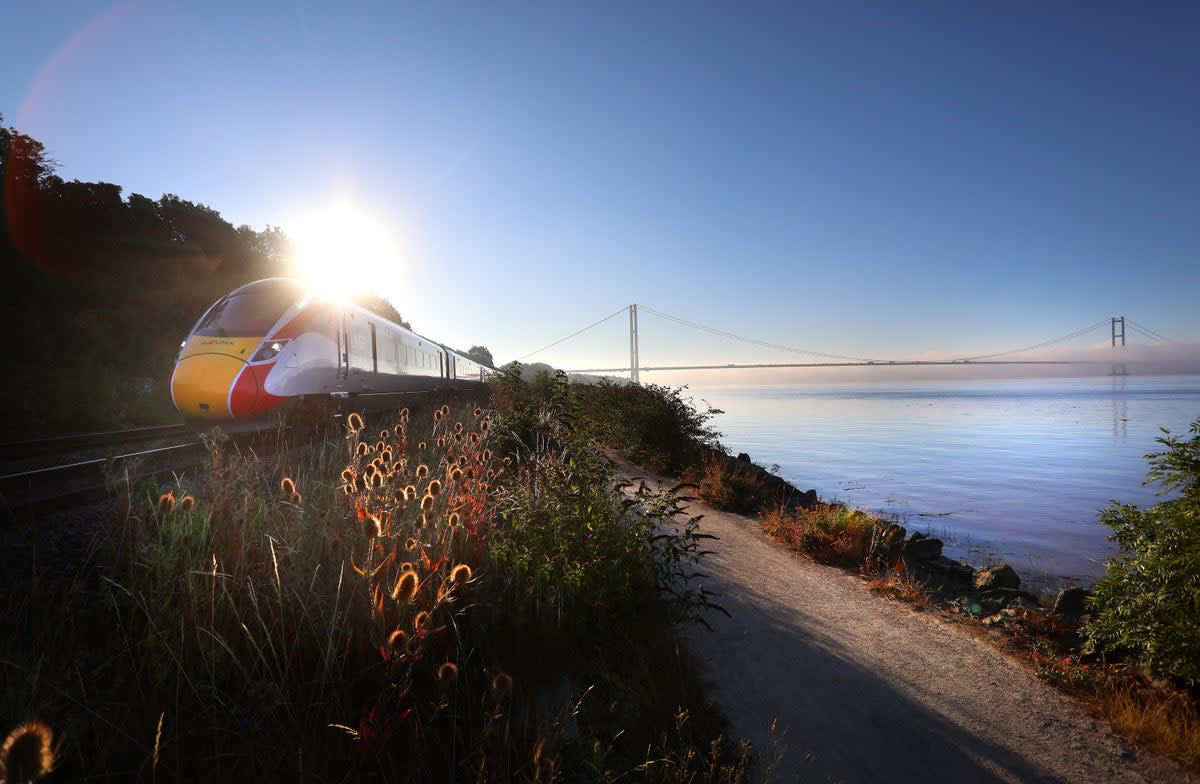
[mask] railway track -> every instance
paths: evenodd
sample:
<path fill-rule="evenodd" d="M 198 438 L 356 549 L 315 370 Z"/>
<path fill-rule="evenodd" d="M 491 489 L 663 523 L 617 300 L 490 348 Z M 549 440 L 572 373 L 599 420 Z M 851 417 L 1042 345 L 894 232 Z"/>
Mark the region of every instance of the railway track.
<path fill-rule="evenodd" d="M 167 425 L 105 432 L 77 434 L 48 438 L 0 443 L 0 507 L 7 518 L 28 519 L 49 511 L 102 499 L 107 496 L 109 483 L 115 478 L 143 478 L 164 472 L 179 471 L 195 466 L 204 454 L 204 445 L 201 439 L 181 425 Z"/>

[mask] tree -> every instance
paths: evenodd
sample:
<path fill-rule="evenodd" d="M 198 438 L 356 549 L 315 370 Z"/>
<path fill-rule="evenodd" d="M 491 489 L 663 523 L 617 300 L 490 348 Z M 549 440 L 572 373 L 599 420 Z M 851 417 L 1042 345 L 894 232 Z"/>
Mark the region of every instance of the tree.
<path fill-rule="evenodd" d="M 476 345 L 471 347 L 465 354 L 467 358 L 491 368 L 495 367 L 493 356 L 489 349 L 485 347 Z"/>
<path fill-rule="evenodd" d="M 1120 553 L 1108 561 L 1106 575 L 1095 585 L 1092 606 L 1098 612 L 1096 621 L 1085 628 L 1086 650 L 1113 652 L 1162 676 L 1192 687 L 1200 683 L 1200 560 L 1200 417 L 1190 425 L 1191 439 L 1181 441 L 1166 430 L 1157 440 L 1166 450 L 1145 455 L 1151 467 L 1146 483 L 1159 482 L 1163 495 L 1177 489 L 1181 495 L 1144 509 L 1115 501 L 1102 511 L 1099 519 L 1114 531 L 1108 538 L 1119 546 Z"/>

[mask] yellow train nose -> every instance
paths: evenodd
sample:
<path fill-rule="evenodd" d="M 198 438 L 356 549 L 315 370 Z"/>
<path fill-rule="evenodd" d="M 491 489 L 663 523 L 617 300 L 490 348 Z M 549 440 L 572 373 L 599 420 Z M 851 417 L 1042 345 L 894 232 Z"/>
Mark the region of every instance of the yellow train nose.
<path fill-rule="evenodd" d="M 229 405 L 230 391 L 239 373 L 246 367 L 246 363 L 235 357 L 214 353 L 203 353 L 184 357 L 177 363 L 171 382 L 172 399 L 177 409 L 188 418 L 207 420 L 227 420 L 233 418 Z"/>

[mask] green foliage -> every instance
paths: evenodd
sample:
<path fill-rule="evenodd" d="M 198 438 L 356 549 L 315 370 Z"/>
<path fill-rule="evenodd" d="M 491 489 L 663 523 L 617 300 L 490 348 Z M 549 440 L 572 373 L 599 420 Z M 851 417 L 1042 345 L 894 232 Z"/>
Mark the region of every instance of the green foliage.
<path fill-rule="evenodd" d="M 1119 546 L 1119 554 L 1107 562 L 1107 574 L 1094 587 L 1093 607 L 1098 613 L 1096 621 L 1085 628 L 1088 650 L 1115 653 L 1162 676 L 1194 688 L 1200 682 L 1200 559 L 1200 417 L 1190 426 L 1191 438 L 1183 441 L 1165 432 L 1158 440 L 1166 450 L 1148 454 L 1149 469 L 1147 482 L 1159 482 L 1164 493 L 1177 489 L 1181 495 L 1144 509 L 1114 501 L 1100 513 L 1100 520 L 1113 530 L 1109 538 Z"/>
<path fill-rule="evenodd" d="M 683 394 L 687 387 L 671 388 L 655 385 L 618 384 L 605 380 L 596 385 L 575 387 L 575 393 L 582 413 L 590 422 L 601 441 L 620 451 L 629 459 L 652 470 L 676 472 L 696 464 L 706 447 L 717 448 L 720 434 L 707 425 L 711 417 L 724 412 L 712 407 L 700 411 Z"/>

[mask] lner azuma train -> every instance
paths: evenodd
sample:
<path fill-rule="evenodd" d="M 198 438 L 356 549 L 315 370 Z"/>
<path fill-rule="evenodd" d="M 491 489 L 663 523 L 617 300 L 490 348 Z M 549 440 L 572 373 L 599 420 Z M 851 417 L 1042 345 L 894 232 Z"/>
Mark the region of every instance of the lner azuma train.
<path fill-rule="evenodd" d="M 170 383 L 173 403 L 186 419 L 197 424 L 265 423 L 303 412 L 324 412 L 350 401 L 369 408 L 369 403 L 404 393 L 476 385 L 487 380 L 495 371 L 356 305 L 319 297 L 291 278 L 270 278 L 244 285 L 219 300 L 202 315 L 182 344 Z"/>

